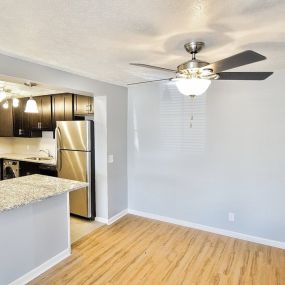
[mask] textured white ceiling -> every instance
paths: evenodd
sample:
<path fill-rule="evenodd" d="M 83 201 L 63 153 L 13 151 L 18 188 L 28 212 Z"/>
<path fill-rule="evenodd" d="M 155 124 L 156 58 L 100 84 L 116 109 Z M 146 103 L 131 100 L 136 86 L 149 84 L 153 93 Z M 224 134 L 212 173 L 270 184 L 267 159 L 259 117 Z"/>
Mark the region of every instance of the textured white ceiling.
<path fill-rule="evenodd" d="M 158 79 L 170 75 L 138 67 L 129 66 L 128 62 L 137 62 L 161 66 L 175 69 L 178 64 L 189 59 L 183 48 L 184 43 L 193 40 L 200 40 L 205 41 L 206 47 L 198 57 L 209 62 L 215 61 L 246 49 L 252 49 L 267 56 L 269 60 L 241 68 L 239 70 L 273 71 L 285 68 L 285 0 L 122 0 L 1 0 L 0 5 L 0 52 L 6 53 L 104 81 L 121 85 L 146 79 Z"/>
<path fill-rule="evenodd" d="M 6 95 L 8 99 L 13 97 L 22 97 L 39 96 L 53 94 L 62 93 L 65 91 L 61 90 L 50 89 L 40 85 L 35 86 L 31 87 L 24 85 L 24 83 L 18 83 L 0 80 L 0 90 L 2 90 L 6 91 Z"/>

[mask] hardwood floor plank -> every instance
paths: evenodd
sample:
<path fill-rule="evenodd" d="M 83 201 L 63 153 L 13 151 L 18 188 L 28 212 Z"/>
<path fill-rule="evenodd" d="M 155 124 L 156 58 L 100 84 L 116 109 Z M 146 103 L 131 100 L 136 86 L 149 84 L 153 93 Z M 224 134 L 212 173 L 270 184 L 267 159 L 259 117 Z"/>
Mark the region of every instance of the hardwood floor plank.
<path fill-rule="evenodd" d="M 102 226 L 74 244 L 72 248 L 72 256 L 59 264 L 29 283 L 33 285 L 55 284 L 82 285 L 157 285 L 161 284 L 166 285 L 255 285 L 285 285 L 285 250 L 270 247 L 239 240 L 184 227 L 147 219 L 131 215 L 127 215 L 116 223 L 110 226 Z"/>

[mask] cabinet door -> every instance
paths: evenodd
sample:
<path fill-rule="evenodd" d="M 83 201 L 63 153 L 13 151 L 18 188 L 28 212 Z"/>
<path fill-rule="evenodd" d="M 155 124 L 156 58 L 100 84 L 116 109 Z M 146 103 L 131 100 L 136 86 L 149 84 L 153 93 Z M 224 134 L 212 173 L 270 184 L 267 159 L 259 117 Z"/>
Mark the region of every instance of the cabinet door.
<path fill-rule="evenodd" d="M 0 109 L 0 137 L 12 137 L 13 135 L 13 117 L 12 108 L 12 104 L 11 100 L 8 100 L 9 105 L 8 109 L 4 109 L 1 103 Z M 2 103 L 4 102 L 0 102 Z"/>
<path fill-rule="evenodd" d="M 88 97 L 89 99 L 89 114 L 94 114 L 94 97 Z"/>
<path fill-rule="evenodd" d="M 73 108 L 73 95 L 71 94 L 55 94 L 57 95 L 52 95 L 52 123 L 53 129 L 55 129 L 57 120 L 58 121 L 62 121 L 73 120 L 74 115 Z"/>
<path fill-rule="evenodd" d="M 24 136 L 28 136 L 29 138 L 30 134 L 30 115 L 32 114 L 24 112 L 26 104 L 29 98 L 22 98 L 23 102 L 22 107 L 23 107 L 22 112 L 22 121 L 23 119 L 22 123 L 23 121 L 22 127 L 24 132 Z"/>
<path fill-rule="evenodd" d="M 65 94 L 64 97 L 64 120 L 66 121 L 73 120 L 74 116 L 73 103 L 73 94 Z"/>
<path fill-rule="evenodd" d="M 19 101 L 19 105 L 17 108 L 13 108 L 14 129 L 14 136 L 19 137 L 28 137 L 30 136 L 29 119 L 29 113 L 25 113 L 24 111 L 25 109 L 26 103 L 29 98 L 21 98 Z"/>
<path fill-rule="evenodd" d="M 93 97 L 79 95 L 75 95 L 74 102 L 74 114 L 77 115 L 88 115 L 93 113 Z"/>
<path fill-rule="evenodd" d="M 53 128 L 55 129 L 57 120 L 58 121 L 63 121 L 64 119 L 64 95 L 60 94 L 58 95 L 53 95 L 52 98 L 52 112 Z"/>
<path fill-rule="evenodd" d="M 87 96 L 75 95 L 74 100 L 74 114 L 77 115 L 84 115 L 88 113 L 88 109 L 89 99 Z"/>
<path fill-rule="evenodd" d="M 33 113 L 29 114 L 30 119 L 29 124 L 30 124 L 30 128 L 34 130 L 40 130 L 41 128 L 41 124 L 42 110 L 42 106 L 41 97 L 34 97 L 32 98 L 36 101 L 38 109 L 38 113 Z"/>
<path fill-rule="evenodd" d="M 51 100 L 51 96 L 47 96 L 42 96 L 41 99 L 41 129 L 44 130 L 49 131 L 47 130 L 52 130 L 52 111 Z"/>

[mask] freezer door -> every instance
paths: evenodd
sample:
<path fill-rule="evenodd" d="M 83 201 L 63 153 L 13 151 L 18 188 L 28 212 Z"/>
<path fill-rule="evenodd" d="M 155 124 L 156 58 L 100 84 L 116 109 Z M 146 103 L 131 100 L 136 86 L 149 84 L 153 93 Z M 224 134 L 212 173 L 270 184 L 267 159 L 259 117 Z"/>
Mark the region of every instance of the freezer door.
<path fill-rule="evenodd" d="M 92 121 L 58 121 L 56 129 L 57 143 L 57 148 L 63 149 L 72 150 L 91 151 L 91 145 L 92 141 L 91 136 L 91 127 Z"/>
<path fill-rule="evenodd" d="M 85 217 L 91 217 L 91 183 L 90 178 L 91 173 L 90 166 L 91 152 L 61 150 L 59 150 L 59 161 L 58 165 L 58 177 L 63 178 L 86 182 L 88 182 L 90 186 L 74 191 L 70 192 L 70 212 L 77 215 Z"/>

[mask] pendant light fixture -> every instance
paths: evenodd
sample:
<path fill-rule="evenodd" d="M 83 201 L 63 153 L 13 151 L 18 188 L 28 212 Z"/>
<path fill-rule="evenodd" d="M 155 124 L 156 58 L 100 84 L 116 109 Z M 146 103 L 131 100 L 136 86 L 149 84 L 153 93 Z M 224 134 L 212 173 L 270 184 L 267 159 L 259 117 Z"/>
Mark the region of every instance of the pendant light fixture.
<path fill-rule="evenodd" d="M 13 107 L 17 108 L 19 105 L 19 99 L 17 98 L 13 98 L 12 102 L 13 106 Z"/>
<path fill-rule="evenodd" d="M 4 88 L 3 86 L 0 90 L 0 102 L 1 102 L 5 99 L 6 99 L 7 96 L 5 90 L 4 92 Z"/>
<path fill-rule="evenodd" d="M 9 104 L 7 100 L 6 100 L 4 104 L 1 106 L 5 109 L 8 109 L 9 108 Z"/>
<path fill-rule="evenodd" d="M 37 103 L 32 97 L 31 95 L 26 104 L 25 111 L 23 112 L 30 113 L 38 113 L 38 108 Z M 31 88 L 37 84 L 34 83 L 28 82 L 26 83 L 25 84 L 25 85 L 30 87 Z"/>
<path fill-rule="evenodd" d="M 30 113 L 38 113 L 38 108 L 37 103 L 32 97 L 31 95 L 30 97 L 26 104 L 25 111 L 23 112 Z"/>

